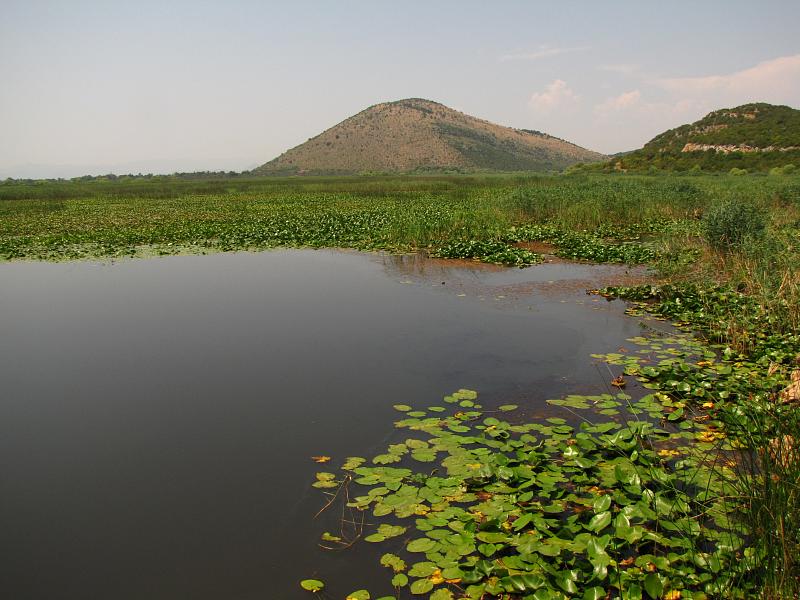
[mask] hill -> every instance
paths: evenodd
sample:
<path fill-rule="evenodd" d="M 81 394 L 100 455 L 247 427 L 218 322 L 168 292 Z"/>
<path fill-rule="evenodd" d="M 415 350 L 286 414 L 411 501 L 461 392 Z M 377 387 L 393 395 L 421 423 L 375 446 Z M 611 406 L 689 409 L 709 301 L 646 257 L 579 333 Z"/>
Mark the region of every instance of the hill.
<path fill-rule="evenodd" d="M 513 129 L 467 115 L 432 101 L 414 98 L 373 105 L 254 170 L 253 174 L 346 174 L 366 172 L 399 172 L 456 170 L 461 171 L 536 171 L 559 170 L 580 162 L 593 162 L 607 159 L 603 155 L 538 131 Z"/>
<path fill-rule="evenodd" d="M 800 111 L 787 106 L 778 106 L 765 103 L 752 103 L 736 107 L 713 111 L 698 121 L 669 130 L 655 137 L 641 149 L 612 160 L 608 168 L 631 170 L 645 170 L 653 167 L 666 170 L 687 170 L 698 167 L 707 171 L 725 171 L 735 168 L 754 170 L 765 170 L 790 164 L 800 166 Z"/>

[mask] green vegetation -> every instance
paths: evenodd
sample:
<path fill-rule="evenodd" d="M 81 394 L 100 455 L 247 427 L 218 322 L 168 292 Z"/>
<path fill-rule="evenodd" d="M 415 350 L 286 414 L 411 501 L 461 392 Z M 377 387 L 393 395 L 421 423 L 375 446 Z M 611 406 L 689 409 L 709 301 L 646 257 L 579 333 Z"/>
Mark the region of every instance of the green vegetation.
<path fill-rule="evenodd" d="M 715 354 L 686 335 L 655 339 L 634 338 L 629 341 L 642 347 L 638 354 L 597 356 L 644 380 L 655 391 L 636 400 L 624 393 L 566 397 L 549 402 L 564 409 L 577 426 L 557 417 L 535 422 L 501 420 L 493 415 L 516 407 L 485 411 L 472 390 L 461 390 L 443 399 L 453 407 L 432 406 L 420 411 L 401 406 L 406 417 L 395 424 L 411 436 L 371 459 L 348 457 L 340 475 L 323 473 L 331 499 L 347 497 L 346 509 L 371 512 L 379 533 L 365 536 L 365 541 L 376 543 L 404 535 L 403 546 L 383 555 L 380 562 L 394 572 L 391 582 L 397 593 L 407 587 L 412 594 L 441 598 L 519 597 L 540 600 L 551 598 L 747 598 L 756 590 L 754 551 L 745 543 L 746 530 L 733 518 L 736 512 L 727 504 L 733 489 L 732 467 L 722 451 L 729 449 L 718 423 L 694 408 L 724 401 L 722 391 L 688 387 L 663 374 L 688 370 L 701 358 L 721 373 L 732 371 L 728 363 L 714 364 Z M 338 543 L 348 547 L 354 540 L 339 538 Z M 351 513 L 343 520 L 357 524 Z M 386 526 L 388 519 L 404 525 Z"/>
<path fill-rule="evenodd" d="M 678 399 L 688 406 L 709 407 L 714 419 L 711 423 L 731 441 L 730 448 L 721 448 L 732 454 L 731 471 L 724 473 L 729 492 L 726 510 L 737 517 L 737 522 L 751 545 L 743 555 L 743 565 L 751 571 L 765 597 L 786 598 L 797 597 L 800 587 L 800 459 L 796 440 L 800 440 L 800 385 L 800 363 L 800 338 L 792 314 L 798 309 L 783 302 L 772 304 L 774 311 L 766 312 L 763 300 L 726 286 L 702 288 L 686 283 L 675 285 L 608 288 L 602 294 L 638 300 L 638 309 L 668 317 L 701 333 L 715 351 L 710 359 L 699 362 L 661 365 L 657 368 L 629 367 L 627 373 L 639 375 L 671 393 L 682 392 Z"/>
<path fill-rule="evenodd" d="M 498 240 L 483 241 L 475 240 L 461 240 L 459 241 L 449 242 L 440 247 L 433 250 L 432 255 L 437 257 L 446 258 L 477 259 L 488 263 L 521 266 L 527 266 L 540 262 L 541 256 L 528 250 L 511 246 L 504 241 Z"/>
<path fill-rule="evenodd" d="M 589 259 L 610 260 L 609 252 L 619 254 L 619 260 L 649 260 L 653 252 L 606 250 L 594 257 L 588 248 L 634 241 L 638 237 L 671 232 L 697 232 L 698 217 L 711 202 L 745 196 L 764 208 L 779 202 L 793 207 L 798 201 L 798 178 L 786 176 L 765 178 L 585 176 L 562 177 L 510 175 L 506 176 L 228 179 L 202 181 L 159 178 L 128 181 L 0 182 L 0 257 L 54 259 L 246 249 L 281 247 L 341 247 L 397 251 L 443 248 L 446 244 L 474 240 L 507 242 L 548 239 L 564 250 L 563 255 Z M 519 225 L 546 224 L 549 230 L 519 229 Z"/>
<path fill-rule="evenodd" d="M 714 111 L 698 121 L 669 130 L 657 136 L 641 149 L 615 158 L 600 169 L 609 171 L 614 170 L 646 171 L 651 168 L 670 171 L 710 172 L 747 171 L 774 171 L 774 174 L 789 174 L 800 165 L 800 111 L 787 106 L 779 106 L 762 103 L 752 103 L 733 108 Z"/>
<path fill-rule="evenodd" d="M 702 229 L 705 238 L 710 246 L 718 250 L 739 247 L 747 243 L 753 244 L 758 243 L 763 236 L 766 225 L 764 213 L 752 204 L 741 199 L 734 198 L 711 208 L 703 218 Z"/>
<path fill-rule="evenodd" d="M 606 262 L 649 263 L 658 279 L 652 285 L 604 290 L 602 294 L 638 302 L 630 310 L 645 319 L 650 312 L 697 333 L 633 339 L 640 350 L 597 356 L 616 371 L 613 385 L 624 385 L 625 378 L 638 378 L 651 392 L 637 399 L 620 393 L 552 399 L 566 419 L 547 422 L 502 419 L 479 407 L 473 393 L 462 391 L 448 399 L 454 408 L 397 406 L 408 437 L 370 460 L 350 458 L 339 473 L 319 473 L 313 486 L 332 493 L 348 485 L 352 511 L 372 510 L 374 525 L 362 536 L 371 544 L 403 544 L 383 556 L 395 588 L 436 598 L 467 597 L 577 598 L 791 598 L 800 593 L 800 508 L 798 504 L 800 417 L 800 274 L 800 178 L 782 172 L 778 175 L 659 176 L 613 175 L 329 178 L 184 180 L 157 178 L 130 181 L 8 182 L 0 184 L 0 256 L 5 259 L 65 259 L 291 247 L 328 247 L 412 251 L 524 266 L 541 260 L 526 244 L 545 242 L 563 257 Z M 330 547 L 346 546 L 363 535 L 353 531 L 352 540 L 326 533 L 321 540 Z"/>

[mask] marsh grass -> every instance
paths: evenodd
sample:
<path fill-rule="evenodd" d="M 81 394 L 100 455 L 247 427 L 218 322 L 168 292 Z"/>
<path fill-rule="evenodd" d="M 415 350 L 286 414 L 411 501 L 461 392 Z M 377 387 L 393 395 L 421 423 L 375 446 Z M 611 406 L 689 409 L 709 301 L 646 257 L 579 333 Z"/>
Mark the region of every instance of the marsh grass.
<path fill-rule="evenodd" d="M 736 460 L 732 461 L 733 471 L 729 481 L 735 503 L 729 510 L 736 515 L 750 539 L 752 551 L 742 556 L 746 568 L 759 579 L 764 598 L 796 598 L 800 593 L 800 446 L 800 410 L 794 407 L 762 402 L 745 410 L 730 411 L 725 416 L 727 430 L 740 448 Z"/>

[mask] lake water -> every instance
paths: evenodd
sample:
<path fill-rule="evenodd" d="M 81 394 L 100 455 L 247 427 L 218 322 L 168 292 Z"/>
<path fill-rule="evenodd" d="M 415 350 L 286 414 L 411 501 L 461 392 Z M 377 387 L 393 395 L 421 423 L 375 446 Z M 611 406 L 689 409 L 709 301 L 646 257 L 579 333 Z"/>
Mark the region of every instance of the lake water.
<path fill-rule="evenodd" d="M 392 440 L 395 402 L 428 407 L 459 387 L 479 390 L 484 405 L 517 403 L 523 417 L 554 413 L 543 401 L 572 392 L 607 392 L 608 373 L 593 363 L 590 353 L 614 350 L 642 330 L 636 320 L 623 315 L 624 305 L 588 296 L 582 290 L 623 274 L 621 268 L 547 263 L 527 269 L 498 269 L 405 257 L 307 250 L 284 250 L 95 263 L 0 263 L 0 597 L 12 599 L 219 600 L 310 598 L 297 584 L 301 578 L 325 579 L 330 598 L 342 598 L 352 590 L 369 586 L 374 596 L 390 593 L 387 573 L 376 563 L 386 548 L 361 542 L 346 552 L 327 552 L 316 547 L 321 533 L 336 526 L 333 514 L 313 519 L 324 498 L 310 486 L 319 467 L 309 457 L 329 454 L 333 471 L 347 455 L 372 456 Z"/>

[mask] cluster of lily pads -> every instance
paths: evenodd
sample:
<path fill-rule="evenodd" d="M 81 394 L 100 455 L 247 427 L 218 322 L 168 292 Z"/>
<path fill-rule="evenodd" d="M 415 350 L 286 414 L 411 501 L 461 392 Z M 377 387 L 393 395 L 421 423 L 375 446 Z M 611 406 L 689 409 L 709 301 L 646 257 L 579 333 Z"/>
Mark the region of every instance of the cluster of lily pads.
<path fill-rule="evenodd" d="M 642 371 L 651 363 L 663 369 L 707 352 L 684 338 L 666 339 L 655 345 L 642 339 L 646 347 L 631 355 L 603 355 L 602 360 L 622 365 L 656 391 L 635 401 L 625 393 L 558 398 L 549 402 L 569 412 L 573 422 L 555 416 L 538 423 L 494 417 L 517 407 L 504 406 L 490 412 L 479 405 L 475 391 L 461 390 L 445 398 L 445 405 L 415 411 L 406 405 L 395 406 L 406 416 L 395 424 L 409 436 L 368 461 L 359 457 L 349 457 L 339 473 L 319 473 L 316 486 L 325 489 L 349 486 L 349 507 L 383 520 L 364 540 L 378 544 L 392 538 L 402 539 L 402 546 L 384 554 L 380 563 L 389 569 L 394 599 L 408 593 L 443 600 L 453 598 L 520 598 L 538 600 L 561 598 L 745 598 L 752 591 L 738 561 L 750 550 L 730 518 L 730 509 L 725 504 L 725 465 L 708 469 L 709 449 L 723 443 L 725 438 L 701 419 L 690 418 L 681 388 L 674 392 Z"/>
<path fill-rule="evenodd" d="M 659 258 L 659 254 L 653 246 L 641 242 L 641 232 L 651 232 L 654 223 L 647 222 L 625 227 L 602 226 L 591 232 L 566 230 L 552 224 L 524 224 L 511 227 L 500 235 L 498 239 L 481 240 L 473 239 L 456 240 L 432 246 L 431 256 L 447 258 L 474 259 L 489 263 L 523 267 L 541 262 L 541 255 L 512 244 L 520 242 L 544 242 L 553 244 L 555 255 L 565 258 L 603 263 L 643 264 L 652 262 Z"/>
<path fill-rule="evenodd" d="M 622 230 L 606 227 L 591 231 L 570 231 L 551 224 L 524 224 L 512 228 L 507 234 L 507 239 L 518 242 L 533 241 L 546 242 L 554 245 L 556 255 L 566 258 L 592 261 L 602 263 L 615 263 L 640 264 L 654 261 L 659 255 L 655 248 L 642 242 L 631 227 Z"/>
<path fill-rule="evenodd" d="M 443 258 L 476 259 L 486 263 L 523 267 L 538 263 L 542 260 L 540 255 L 526 249 L 513 246 L 498 240 L 461 240 L 447 243 L 432 250 L 431 255 Z"/>
<path fill-rule="evenodd" d="M 608 287 L 598 292 L 608 298 L 621 298 L 635 302 L 632 312 L 643 311 L 657 314 L 670 319 L 678 325 L 688 327 L 701 332 L 710 342 L 728 344 L 733 348 L 721 348 L 729 357 L 736 356 L 767 367 L 771 364 L 790 365 L 800 353 L 800 337 L 787 322 L 786 314 L 791 308 L 778 298 L 767 309 L 754 298 L 743 291 L 720 285 L 702 286 L 690 283 L 657 285 L 643 285 L 628 287 Z"/>

